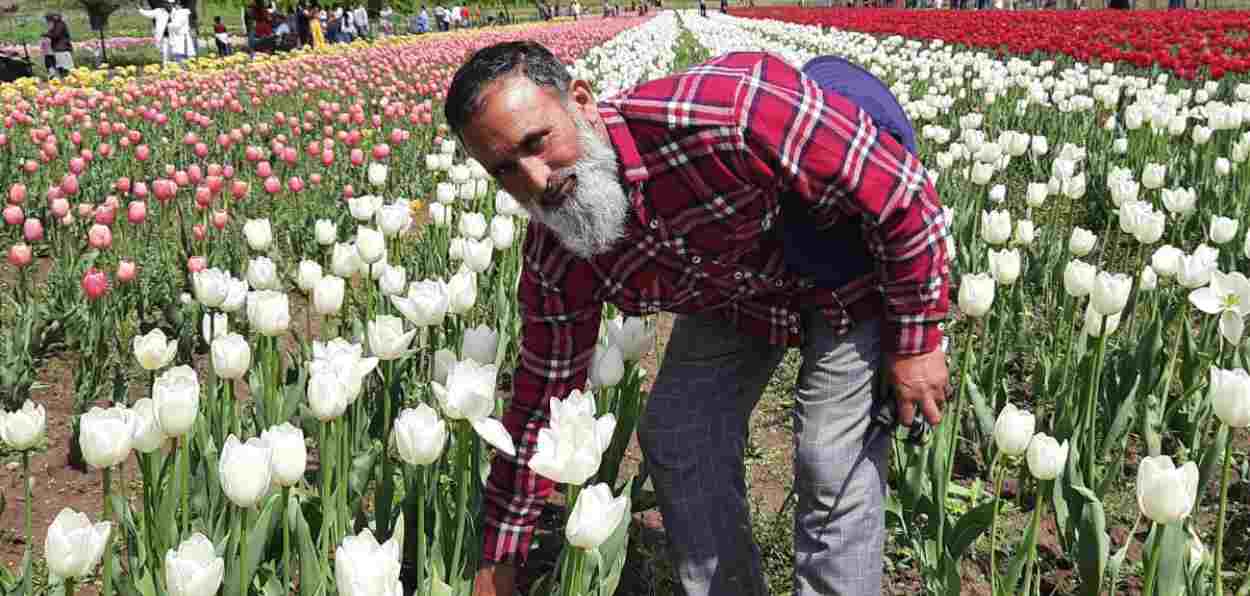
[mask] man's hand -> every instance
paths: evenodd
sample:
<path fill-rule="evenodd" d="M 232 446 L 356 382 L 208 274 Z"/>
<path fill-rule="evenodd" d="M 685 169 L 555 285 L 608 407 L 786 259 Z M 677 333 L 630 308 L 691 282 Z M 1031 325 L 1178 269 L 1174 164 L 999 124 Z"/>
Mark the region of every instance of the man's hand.
<path fill-rule="evenodd" d="M 941 420 L 941 407 L 948 394 L 949 381 L 944 352 L 939 349 L 924 354 L 888 356 L 889 379 L 896 389 L 896 401 L 899 423 L 903 426 L 911 426 L 918 407 L 929 424 L 935 427 Z"/>
<path fill-rule="evenodd" d="M 473 596 L 513 596 L 515 591 L 516 575 L 516 570 L 514 566 L 507 564 L 493 564 L 487 563 L 476 573 Z"/>

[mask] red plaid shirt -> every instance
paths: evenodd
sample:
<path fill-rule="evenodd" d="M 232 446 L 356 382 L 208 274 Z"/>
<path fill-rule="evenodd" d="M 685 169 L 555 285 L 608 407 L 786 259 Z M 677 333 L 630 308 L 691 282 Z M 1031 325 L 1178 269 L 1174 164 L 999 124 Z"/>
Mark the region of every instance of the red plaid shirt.
<path fill-rule="evenodd" d="M 583 387 L 598 336 L 603 303 L 611 302 L 627 314 L 717 311 L 741 331 L 766 338 L 773 344 L 795 346 L 802 342 L 801 310 L 818 307 L 841 333 L 858 321 L 877 316 L 885 320 L 884 348 L 898 354 L 922 353 L 939 348 L 942 334 L 936 325 L 946 318 L 949 306 L 948 271 L 944 240 L 949 231 L 937 196 L 922 164 L 888 134 L 880 134 L 867 115 L 843 97 L 826 92 L 780 58 L 762 53 L 730 53 L 677 75 L 648 82 L 602 102 L 599 108 L 618 156 L 633 208 L 626 226 L 627 238 L 613 251 L 584 261 L 563 248 L 553 233 L 534 221 L 528 225 L 519 290 L 523 329 L 513 397 L 503 419 L 517 446 L 516 458 L 497 453 L 486 488 L 484 559 L 499 562 L 524 562 L 541 507 L 554 485 L 528 468 L 540 429 L 548 424 L 548 398 Z M 779 196 L 788 191 L 796 194 L 822 229 L 859 215 L 878 271 L 838 289 L 822 288 L 787 271 L 781 253 Z"/>

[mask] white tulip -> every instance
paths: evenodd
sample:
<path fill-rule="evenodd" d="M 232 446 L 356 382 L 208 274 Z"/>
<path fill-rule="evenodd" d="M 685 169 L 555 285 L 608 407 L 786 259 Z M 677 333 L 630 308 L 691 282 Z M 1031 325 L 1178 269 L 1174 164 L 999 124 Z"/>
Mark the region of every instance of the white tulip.
<path fill-rule="evenodd" d="M 448 312 L 452 314 L 463 314 L 469 311 L 474 306 L 477 297 L 476 274 L 471 270 L 462 268 L 449 280 L 447 289 L 449 298 Z"/>
<path fill-rule="evenodd" d="M 1012 239 L 1013 244 L 1019 246 L 1031 246 L 1035 239 L 1035 227 L 1031 220 L 1020 219 L 1016 221 L 1015 228 Z"/>
<path fill-rule="evenodd" d="M 1060 474 L 1067 462 L 1069 451 L 1069 443 L 1066 439 L 1061 444 L 1054 438 L 1043 433 L 1036 433 L 1028 445 L 1026 456 L 1027 464 L 1031 474 L 1038 480 L 1053 480 Z"/>
<path fill-rule="evenodd" d="M 224 493 L 235 506 L 245 509 L 256 506 L 270 490 L 272 478 L 271 462 L 273 455 L 272 449 L 265 441 L 254 436 L 243 443 L 232 433 L 226 438 L 220 454 L 218 470 L 221 485 Z"/>
<path fill-rule="evenodd" d="M 1195 289 L 1189 295 L 1189 302 L 1206 314 L 1220 315 L 1219 326 L 1221 335 L 1233 346 L 1239 346 L 1241 342 L 1245 317 L 1250 315 L 1250 279 L 1239 272 L 1228 274 L 1212 270 L 1209 285 Z"/>
<path fill-rule="evenodd" d="M 1077 260 L 1072 260 L 1066 266 L 1064 272 L 1064 287 L 1069 296 L 1076 298 L 1084 297 L 1092 292 L 1097 274 L 1096 266 Z"/>
<path fill-rule="evenodd" d="M 1131 178 L 1123 178 L 1108 182 L 1112 204 L 1118 207 L 1127 202 L 1134 201 L 1138 199 L 1140 188 L 1139 183 Z"/>
<path fill-rule="evenodd" d="M 19 451 L 31 450 L 46 434 L 46 412 L 44 406 L 27 399 L 21 409 L 8 413 L 0 412 L 0 440 L 14 450 Z"/>
<path fill-rule="evenodd" d="M 388 169 L 386 165 L 374 162 L 369 164 L 367 172 L 368 181 L 374 188 L 385 186 L 388 178 Z"/>
<path fill-rule="evenodd" d="M 390 315 L 382 315 L 367 323 L 367 331 L 370 349 L 374 355 L 381 360 L 395 360 L 407 354 L 409 346 L 417 330 L 404 331 L 403 319 Z"/>
<path fill-rule="evenodd" d="M 1195 254 L 1187 255 L 1182 255 L 1178 261 L 1178 265 L 1176 277 L 1178 284 L 1188 289 L 1198 288 L 1209 283 L 1213 273 L 1216 269 L 1215 264 L 1204 255 L 1195 252 Z"/>
<path fill-rule="evenodd" d="M 106 409 L 94 407 L 80 417 L 79 443 L 83 457 L 90 466 L 97 469 L 112 467 L 124 461 L 130 453 L 135 418 L 133 413 L 123 405 L 118 404 Z"/>
<path fill-rule="evenodd" d="M 995 169 L 993 164 L 977 161 L 971 167 L 970 179 L 975 185 L 983 186 L 989 183 L 994 173 Z"/>
<path fill-rule="evenodd" d="M 252 250 L 262 252 L 268 250 L 272 240 L 272 230 L 269 220 L 267 219 L 252 219 L 247 221 L 243 226 L 242 231 L 249 246 Z"/>
<path fill-rule="evenodd" d="M 224 559 L 216 555 L 214 544 L 201 533 L 196 532 L 176 548 L 165 552 L 165 568 L 166 584 L 170 596 L 212 596 L 218 591 L 224 576 Z"/>
<path fill-rule="evenodd" d="M 1101 315 L 1106 316 L 1119 313 L 1123 310 L 1127 303 L 1132 286 L 1132 280 L 1128 275 L 1103 271 L 1097 275 L 1091 294 L 1091 303 L 1096 311 Z"/>
<path fill-rule="evenodd" d="M 1179 217 L 1183 217 L 1193 213 L 1196 209 L 1196 191 L 1191 188 L 1177 188 L 1173 189 L 1163 189 L 1161 192 L 1161 199 L 1165 209 L 1174 215 Z"/>
<path fill-rule="evenodd" d="M 1214 243 L 1218 245 L 1222 245 L 1231 241 L 1235 236 L 1238 230 L 1239 222 L 1233 219 L 1216 215 L 1213 215 L 1209 231 L 1209 239 Z"/>
<path fill-rule="evenodd" d="M 1063 179 L 1061 185 L 1061 191 L 1063 195 L 1071 199 L 1075 200 L 1083 198 L 1087 189 L 1086 174 L 1082 173 Z"/>
<path fill-rule="evenodd" d="M 589 379 L 592 386 L 597 387 L 612 387 L 620 382 L 624 374 L 624 360 L 620 350 L 617 346 L 609 342 L 597 344 L 589 371 Z"/>
<path fill-rule="evenodd" d="M 158 423 L 163 434 L 169 437 L 180 437 L 188 433 L 193 427 L 198 414 L 200 398 L 200 390 L 197 373 L 190 366 L 182 365 L 170 369 L 157 378 L 152 390 Z"/>
<path fill-rule="evenodd" d="M 1017 409 L 1012 403 L 1007 403 L 1001 411 L 996 420 L 993 433 L 996 445 L 1002 454 L 1008 456 L 1018 456 L 1024 454 L 1034 433 L 1035 427 L 1035 418 L 1032 413 Z"/>
<path fill-rule="evenodd" d="M 380 207 L 375 216 L 377 226 L 385 237 L 393 237 L 403 232 L 412 222 L 411 210 L 407 202 L 398 202 Z"/>
<path fill-rule="evenodd" d="M 428 404 L 421 403 L 414 409 L 402 409 L 394 423 L 392 438 L 401 460 L 410 465 L 428 465 L 438 460 L 444 450 L 448 435 L 447 425 Z"/>
<path fill-rule="evenodd" d="M 1113 152 L 1119 155 L 1123 155 L 1127 153 L 1128 149 L 1128 138 L 1120 138 L 1114 139 L 1113 144 Z"/>
<path fill-rule="evenodd" d="M 315 418 L 322 422 L 328 422 L 336 419 L 343 414 L 350 401 L 350 390 L 346 379 L 333 370 L 328 370 L 310 375 L 307 387 L 307 396 L 310 410 Z"/>
<path fill-rule="evenodd" d="M 1139 275 L 1139 290 L 1144 291 L 1151 291 L 1157 289 L 1158 279 L 1158 275 L 1150 265 L 1145 265 Z"/>
<path fill-rule="evenodd" d="M 595 418 L 596 403 L 592 393 L 584 393 L 575 389 L 563 400 L 554 397 L 550 399 L 550 422 L 548 427 L 540 430 L 537 442 L 537 449 L 529 463 L 529 467 L 542 476 L 560 484 L 582 485 L 599 469 L 602 454 L 610 445 L 616 425 L 616 419 L 611 413 Z"/>
<path fill-rule="evenodd" d="M 627 362 L 637 362 L 654 347 L 655 331 L 644 318 L 634 317 L 625 318 L 620 314 L 607 322 L 607 331 L 610 343 L 620 349 L 623 359 Z"/>
<path fill-rule="evenodd" d="M 471 180 L 457 185 L 457 195 L 466 205 L 471 204 L 474 199 L 477 198 L 477 184 Z"/>
<path fill-rule="evenodd" d="M 249 344 L 243 336 L 235 333 L 229 333 L 213 340 L 211 347 L 212 364 L 214 372 L 223 379 L 238 379 L 243 377 L 248 371 L 251 361 L 251 353 Z"/>
<path fill-rule="evenodd" d="M 381 205 L 382 201 L 381 197 L 370 195 L 364 195 L 364 196 L 348 199 L 348 205 L 350 213 L 353 218 L 360 222 L 366 222 L 372 220 L 376 211 Z"/>
<path fill-rule="evenodd" d="M 205 313 L 201 320 L 201 330 L 203 339 L 206 343 L 210 343 L 217 338 L 229 333 L 229 315 L 224 312 L 211 314 Z"/>
<path fill-rule="evenodd" d="M 469 168 L 465 165 L 461 164 L 457 164 L 452 166 L 449 172 L 449 178 L 453 183 L 458 185 L 467 182 L 471 179 L 471 174 Z"/>
<path fill-rule="evenodd" d="M 989 200 L 994 203 L 1000 203 L 1004 201 L 1006 197 L 1006 185 L 998 184 L 990 188 L 988 195 Z"/>
<path fill-rule="evenodd" d="M 1101 337 L 1104 333 L 1107 335 L 1113 334 L 1118 328 L 1121 320 L 1121 313 L 1117 313 L 1109 316 L 1104 316 L 1100 314 L 1094 308 L 1092 303 L 1087 303 L 1084 315 L 1083 328 L 1083 332 L 1090 337 L 1096 338 Z"/>
<path fill-rule="evenodd" d="M 999 251 L 990 249 L 988 253 L 989 267 L 997 283 L 1003 285 L 1011 285 L 1018 279 L 1021 273 L 1021 256 L 1018 249 L 1006 249 Z"/>
<path fill-rule="evenodd" d="M 1142 176 L 1142 185 L 1151 190 L 1162 188 L 1165 183 L 1167 170 L 1166 165 L 1155 163 L 1148 163 L 1144 168 Z"/>
<path fill-rule="evenodd" d="M 48 528 L 45 546 L 45 558 L 49 575 L 55 578 L 83 578 L 90 575 L 102 557 L 110 536 L 111 522 L 105 521 L 92 524 L 86 515 L 69 508 L 62 508 Z"/>
<path fill-rule="evenodd" d="M 1033 135 L 1030 144 L 1030 150 L 1033 155 L 1038 156 L 1047 154 L 1049 150 L 1049 146 L 1047 137 L 1040 135 Z"/>
<path fill-rule="evenodd" d="M 313 290 L 313 309 L 316 314 L 323 316 L 337 315 L 343 304 L 346 288 L 346 283 L 344 279 L 333 276 L 326 276 L 318 280 Z"/>
<path fill-rule="evenodd" d="M 1097 237 L 1093 232 L 1076 226 L 1073 230 L 1069 240 L 1068 247 L 1070 254 L 1077 257 L 1084 257 L 1091 253 L 1097 242 Z"/>
<path fill-rule="evenodd" d="M 611 490 L 607 484 L 599 483 L 580 491 L 569 518 L 565 533 L 567 542 L 574 547 L 588 550 L 596 548 L 608 539 L 625 520 L 630 510 L 628 495 L 623 494 L 613 499 Z"/>
<path fill-rule="evenodd" d="M 1166 218 L 1163 212 L 1157 211 L 1151 209 L 1142 213 L 1133 232 L 1134 237 L 1139 243 L 1148 245 L 1159 241 L 1164 234 L 1166 222 Z"/>
<path fill-rule="evenodd" d="M 383 270 L 378 282 L 381 293 L 385 296 L 392 296 L 402 294 L 405 290 L 407 286 L 406 271 L 404 267 L 387 265 Z"/>
<path fill-rule="evenodd" d="M 1224 177 L 1228 176 L 1231 171 L 1231 164 L 1228 158 L 1224 157 L 1218 157 L 1214 163 L 1214 170 L 1217 176 Z"/>
<path fill-rule="evenodd" d="M 354 402 L 362 391 L 364 379 L 376 369 L 380 359 L 374 357 L 364 358 L 364 345 L 350 342 L 342 338 L 336 338 L 328 342 L 313 341 L 313 359 L 309 364 L 310 371 L 315 374 L 329 372 L 342 378 L 346 388 L 348 404 Z"/>
<path fill-rule="evenodd" d="M 329 246 L 335 243 L 337 239 L 337 234 L 335 225 L 332 221 L 325 219 L 320 219 L 315 222 L 315 235 L 318 244 L 322 246 Z"/>
<path fill-rule="evenodd" d="M 298 287 L 303 291 L 307 293 L 311 293 L 317 283 L 323 276 L 323 272 L 321 267 L 317 262 L 310 260 L 302 260 L 298 267 L 296 282 Z"/>
<path fill-rule="evenodd" d="M 496 250 L 502 251 L 511 247 L 514 242 L 515 236 L 515 227 L 511 216 L 505 215 L 496 215 L 491 219 L 490 230 L 490 238 Z"/>
<path fill-rule="evenodd" d="M 1151 258 L 1151 266 L 1158 275 L 1165 278 L 1170 278 L 1175 276 L 1178 272 L 1184 253 L 1178 249 L 1170 245 L 1164 245 L 1156 249 Z"/>
<path fill-rule="evenodd" d="M 524 216 L 524 210 L 510 193 L 501 189 L 496 192 L 495 201 L 495 210 L 497 214 L 508 216 Z"/>
<path fill-rule="evenodd" d="M 409 285 L 407 296 L 390 296 L 391 302 L 409 322 L 419 327 L 423 327 L 441 325 L 447 312 L 449 304 L 448 285 L 441 280 L 433 279 L 428 279 L 420 282 L 414 282 Z"/>
<path fill-rule="evenodd" d="M 979 318 L 987 314 L 994 301 L 995 291 L 995 283 L 994 278 L 987 274 L 963 274 L 961 281 L 958 296 L 958 306 L 965 315 L 975 318 Z"/>
<path fill-rule="evenodd" d="M 466 239 L 464 243 L 464 262 L 474 271 L 478 273 L 484 272 L 490 268 L 494 248 L 493 241 L 489 238 L 478 240 Z"/>
<path fill-rule="evenodd" d="M 997 246 L 1006 243 L 1012 236 L 1012 222 L 1010 213 L 1004 210 L 997 210 L 990 212 L 982 212 L 981 231 L 982 240 L 991 245 Z"/>
<path fill-rule="evenodd" d="M 136 359 L 145 370 L 154 371 L 165 367 L 172 361 L 177 352 L 177 341 L 167 341 L 164 332 L 159 328 L 153 328 L 150 332 L 143 336 L 136 335 L 133 340 L 133 349 Z"/>
<path fill-rule="evenodd" d="M 439 182 L 436 187 L 435 203 L 438 204 L 448 205 L 454 202 L 456 193 L 456 189 L 455 185 L 449 182 Z"/>
<path fill-rule="evenodd" d="M 203 305 L 210 308 L 216 308 L 222 305 L 226 298 L 230 275 L 216 268 L 209 268 L 192 274 L 192 285 L 196 300 Z"/>
<path fill-rule="evenodd" d="M 1250 427 L 1250 376 L 1245 369 L 1240 368 L 1231 370 L 1220 369 L 1212 366 L 1210 370 L 1210 382 L 1209 397 L 1214 412 L 1221 422 L 1234 429 Z"/>
<path fill-rule="evenodd" d="M 271 427 L 262 432 L 261 438 L 269 447 L 272 451 L 271 464 L 271 473 L 273 482 L 279 486 L 286 487 L 295 486 L 303 477 L 305 471 L 307 459 L 307 451 L 303 431 L 286 421 L 285 423 Z"/>
<path fill-rule="evenodd" d="M 457 362 L 456 354 L 450 350 L 445 348 L 441 348 L 435 352 L 433 362 L 432 380 L 439 383 L 446 384 L 447 377 L 451 367 Z"/>
<path fill-rule="evenodd" d="M 450 210 L 446 205 L 439 203 L 431 203 L 428 208 L 429 216 L 432 224 L 437 227 L 446 227 L 449 223 L 451 217 Z"/>
<path fill-rule="evenodd" d="M 367 264 L 376 263 L 384 257 L 386 249 L 384 235 L 375 229 L 363 226 L 359 226 L 357 232 L 357 236 L 355 245 L 361 261 Z"/>
<path fill-rule="evenodd" d="M 134 403 L 131 409 L 133 416 L 133 423 L 131 437 L 132 448 L 142 453 L 150 453 L 161 447 L 168 437 L 161 431 L 156 412 L 155 402 L 149 398 L 142 398 Z"/>
<path fill-rule="evenodd" d="M 509 455 L 515 456 L 515 447 L 511 437 L 499 421 L 489 417 L 495 406 L 495 386 L 497 367 L 493 364 L 480 364 L 470 358 L 451 364 L 445 383 L 432 382 L 433 393 L 447 417 L 453 419 L 464 419 L 470 422 L 476 433 L 489 444 Z"/>
<path fill-rule="evenodd" d="M 357 535 L 345 537 L 335 552 L 335 580 L 340 596 L 404 596 L 400 578 L 401 568 L 401 546 L 398 535 L 394 535 L 384 543 L 378 544 L 370 529 L 366 528 Z"/>
<path fill-rule="evenodd" d="M 277 290 L 281 289 L 281 283 L 278 277 L 276 266 L 269 258 L 262 256 L 251 259 L 249 263 L 246 274 L 246 278 L 251 287 L 256 290 Z"/>
<path fill-rule="evenodd" d="M 448 251 L 448 256 L 450 261 L 461 261 L 464 259 L 465 245 L 468 239 L 458 236 L 449 240 Z"/>
<path fill-rule="evenodd" d="M 1152 521 L 1161 524 L 1175 523 L 1188 517 L 1195 503 L 1199 473 L 1196 463 L 1190 461 L 1177 469 L 1169 456 L 1148 456 L 1142 459 L 1139 464 L 1137 480 L 1137 495 L 1139 508 L 1143 515 Z"/>
<path fill-rule="evenodd" d="M 492 364 L 496 362 L 496 355 L 498 346 L 499 334 L 488 326 L 481 324 L 476 327 L 465 330 L 461 348 L 462 357 L 471 358 L 481 364 Z"/>
<path fill-rule="evenodd" d="M 225 299 L 220 306 L 221 310 L 228 313 L 237 312 L 245 307 L 250 288 L 245 280 L 229 278 L 227 282 L 227 294 Z"/>
<path fill-rule="evenodd" d="M 487 223 L 484 215 L 476 212 L 462 212 L 459 221 L 459 231 L 464 236 L 475 240 L 483 237 L 487 230 Z"/>
<path fill-rule="evenodd" d="M 1049 194 L 1048 186 L 1044 183 L 1036 183 L 1032 182 L 1028 184 L 1026 196 L 1026 204 L 1031 208 L 1039 208 L 1043 206 Z"/>
<path fill-rule="evenodd" d="M 388 256 L 388 252 L 384 250 L 381 259 L 367 266 L 369 271 L 370 278 L 374 281 L 379 281 L 388 268 L 390 267 L 387 261 Z"/>
<path fill-rule="evenodd" d="M 256 331 L 263 335 L 272 337 L 285 333 L 290 323 L 289 302 L 289 296 L 282 292 L 267 290 L 262 290 L 249 293 L 247 297 L 247 314 L 249 322 Z"/>

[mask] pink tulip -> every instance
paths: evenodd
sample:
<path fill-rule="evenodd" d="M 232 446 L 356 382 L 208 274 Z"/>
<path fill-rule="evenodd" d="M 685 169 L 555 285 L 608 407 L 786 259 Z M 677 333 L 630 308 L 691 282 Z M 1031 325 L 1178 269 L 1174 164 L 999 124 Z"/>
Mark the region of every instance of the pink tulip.
<path fill-rule="evenodd" d="M 235 200 L 242 200 L 248 195 L 249 189 L 249 185 L 245 182 L 238 180 L 234 180 L 231 185 L 231 194 Z"/>
<path fill-rule="evenodd" d="M 129 202 L 127 210 L 127 216 L 128 222 L 135 225 L 142 224 L 146 218 L 146 202 L 138 200 Z"/>
<path fill-rule="evenodd" d="M 310 176 L 310 183 L 315 186 L 319 186 L 322 181 L 322 177 L 320 173 L 312 173 Z"/>
<path fill-rule="evenodd" d="M 66 175 L 62 180 L 60 186 L 61 191 L 63 192 L 68 196 L 72 196 L 78 193 L 80 188 L 77 176 L 71 173 Z"/>
<path fill-rule="evenodd" d="M 50 211 L 54 218 L 59 220 L 64 217 L 69 213 L 70 207 L 68 200 L 59 197 L 50 201 Z"/>
<path fill-rule="evenodd" d="M 350 183 L 344 186 L 342 193 L 342 198 L 345 200 L 352 198 L 354 195 L 354 188 Z"/>
<path fill-rule="evenodd" d="M 127 177 L 122 176 L 114 184 L 114 188 L 117 192 L 125 194 L 130 192 L 131 186 L 131 180 Z"/>
<path fill-rule="evenodd" d="M 267 161 L 262 161 L 257 164 L 256 172 L 257 176 L 261 178 L 265 178 L 269 177 L 273 175 L 271 164 Z"/>
<path fill-rule="evenodd" d="M 287 186 L 290 191 L 294 193 L 298 193 L 302 191 L 304 187 L 304 182 L 299 176 L 295 176 L 288 179 Z"/>
<path fill-rule="evenodd" d="M 174 172 L 174 180 L 175 184 L 179 187 L 185 187 L 190 185 L 191 183 L 190 179 L 186 171 L 178 170 Z"/>
<path fill-rule="evenodd" d="M 324 167 L 328 167 L 332 165 L 334 161 L 335 155 L 333 150 L 326 148 L 321 153 L 321 161 Z"/>
<path fill-rule="evenodd" d="M 222 167 L 221 174 L 223 178 L 228 179 L 232 179 L 234 175 L 234 167 L 231 165 L 226 165 Z"/>
<path fill-rule="evenodd" d="M 29 265 L 32 261 L 33 256 L 32 251 L 29 245 L 23 243 L 19 243 L 11 246 L 8 252 L 7 259 L 9 264 L 18 268 L 23 268 Z"/>
<path fill-rule="evenodd" d="M 202 185 L 195 188 L 195 202 L 197 207 L 202 209 L 207 208 L 211 205 L 213 196 L 210 189 L 206 186 Z"/>
<path fill-rule="evenodd" d="M 27 187 L 21 183 L 15 183 L 9 188 L 8 200 L 10 204 L 19 205 L 23 203 L 27 196 Z"/>
<path fill-rule="evenodd" d="M 144 199 L 148 196 L 149 192 L 148 185 L 144 182 L 140 181 L 133 184 L 132 194 L 135 198 Z"/>
<path fill-rule="evenodd" d="M 111 245 L 112 241 L 112 236 L 110 228 L 104 225 L 99 224 L 95 224 L 88 230 L 88 242 L 91 247 L 100 250 L 108 249 Z"/>
<path fill-rule="evenodd" d="M 3 211 L 3 218 L 6 224 L 14 226 L 21 224 L 25 219 L 25 215 L 22 208 L 17 205 L 7 205 Z"/>
<path fill-rule="evenodd" d="M 390 138 L 392 144 L 398 145 L 402 143 L 406 138 L 404 130 L 398 128 L 394 128 L 391 132 Z"/>
<path fill-rule="evenodd" d="M 29 159 L 24 162 L 23 166 L 23 170 L 28 174 L 32 174 L 38 171 L 39 167 L 39 163 L 33 159 Z"/>
<path fill-rule="evenodd" d="M 383 144 L 374 145 L 372 149 L 372 154 L 375 161 L 381 161 L 390 155 L 391 151 L 389 145 L 382 143 Z"/>
<path fill-rule="evenodd" d="M 222 174 L 222 168 L 220 164 L 213 163 L 208 165 L 207 170 L 207 175 L 220 177 Z"/>
<path fill-rule="evenodd" d="M 207 234 L 207 230 L 205 224 L 195 224 L 193 227 L 193 233 L 195 240 L 200 241 L 204 240 Z"/>
<path fill-rule="evenodd" d="M 191 256 L 188 260 L 188 270 L 192 273 L 196 273 L 205 269 L 207 265 L 206 257 L 201 256 Z"/>
<path fill-rule="evenodd" d="M 117 267 L 116 275 L 119 283 L 127 283 L 132 281 L 136 278 L 138 271 L 137 265 L 133 261 L 127 260 L 120 260 Z"/>
<path fill-rule="evenodd" d="M 112 155 L 113 149 L 111 145 L 107 143 L 102 143 L 97 147 L 97 151 L 102 158 L 107 158 Z"/>
<path fill-rule="evenodd" d="M 221 211 L 213 212 L 210 222 L 216 229 L 220 231 L 226 226 L 229 221 L 229 216 L 228 211 Z"/>
<path fill-rule="evenodd" d="M 41 221 L 34 218 L 27 218 L 23 225 L 23 234 L 26 241 L 31 243 L 41 241 L 44 237 L 44 229 Z"/>
<path fill-rule="evenodd" d="M 81 175 L 86 168 L 86 162 L 80 157 L 75 157 L 70 160 L 69 165 L 70 172 L 76 175 Z"/>
<path fill-rule="evenodd" d="M 280 180 L 275 176 L 270 176 L 264 180 L 264 188 L 267 193 L 272 194 L 276 194 L 282 190 L 282 185 Z"/>
<path fill-rule="evenodd" d="M 188 179 L 191 184 L 199 184 L 204 178 L 203 172 L 198 164 L 193 164 L 187 168 L 186 173 Z"/>
<path fill-rule="evenodd" d="M 363 151 L 358 148 L 351 149 L 350 158 L 351 164 L 358 167 L 363 165 L 365 157 Z"/>
<path fill-rule="evenodd" d="M 84 202 L 77 205 L 77 209 L 78 217 L 83 218 L 89 217 L 93 216 L 95 208 L 92 204 Z"/>
<path fill-rule="evenodd" d="M 84 292 L 89 300 L 94 300 L 98 299 L 106 294 L 109 288 L 109 280 L 107 274 L 93 267 L 86 271 L 82 280 L 81 285 Z"/>
<path fill-rule="evenodd" d="M 172 199 L 176 193 L 176 187 L 172 181 L 164 179 L 158 179 L 153 184 L 153 189 L 157 199 L 163 203 Z"/>
<path fill-rule="evenodd" d="M 201 142 L 202 143 L 196 143 L 194 147 L 194 152 L 196 156 L 202 159 L 206 157 L 209 153 L 209 149 L 207 145 Z"/>
<path fill-rule="evenodd" d="M 81 145 L 83 139 L 81 132 L 77 131 L 73 131 L 70 136 L 71 142 L 75 145 Z"/>
<path fill-rule="evenodd" d="M 107 226 L 111 226 L 115 220 L 115 207 L 106 205 L 97 208 L 95 211 L 94 218 L 96 224 Z"/>
<path fill-rule="evenodd" d="M 135 158 L 141 162 L 147 162 L 151 155 L 151 149 L 146 145 L 140 145 L 136 147 L 135 154 Z"/>

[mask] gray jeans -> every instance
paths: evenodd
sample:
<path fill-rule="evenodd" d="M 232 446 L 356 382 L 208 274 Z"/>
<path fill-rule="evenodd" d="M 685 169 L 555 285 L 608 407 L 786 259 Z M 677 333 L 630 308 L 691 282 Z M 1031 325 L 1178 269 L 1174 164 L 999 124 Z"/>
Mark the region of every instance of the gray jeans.
<path fill-rule="evenodd" d="M 786 350 L 741 333 L 717 316 L 678 316 L 640 427 L 639 435 L 683 588 L 688 596 L 767 595 L 758 550 L 752 536 L 743 459 L 750 415 Z M 797 499 L 795 526 L 795 593 L 799 596 L 829 595 L 864 596 L 880 594 L 883 564 L 885 481 L 889 435 L 870 415 L 877 397 L 877 372 L 881 362 L 879 322 L 861 323 L 844 336 L 835 337 L 826 319 L 815 311 L 804 314 L 806 343 L 802 347 L 803 362 L 795 388 L 795 488 Z"/>

